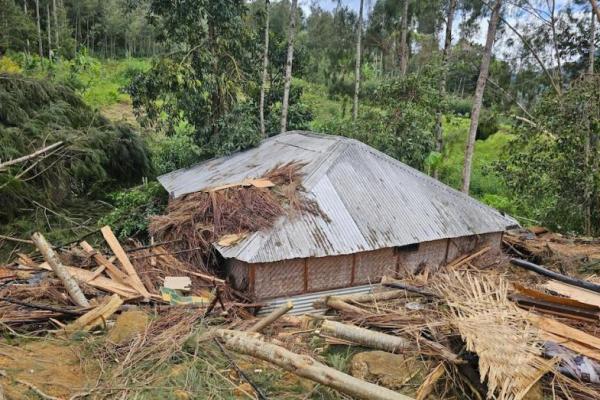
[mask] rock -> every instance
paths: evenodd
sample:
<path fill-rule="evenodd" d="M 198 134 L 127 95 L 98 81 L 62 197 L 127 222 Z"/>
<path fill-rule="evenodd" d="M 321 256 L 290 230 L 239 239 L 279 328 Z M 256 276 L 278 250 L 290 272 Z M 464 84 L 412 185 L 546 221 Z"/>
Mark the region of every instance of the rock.
<path fill-rule="evenodd" d="M 410 381 L 414 379 L 418 381 L 422 380 L 427 370 L 425 364 L 417 359 L 398 354 L 394 354 L 382 351 L 369 351 L 358 353 L 353 356 L 350 365 L 350 374 L 357 378 L 377 383 L 392 389 L 397 389 L 405 385 Z"/>
<path fill-rule="evenodd" d="M 111 329 L 108 334 L 107 339 L 116 344 L 122 344 L 131 340 L 136 336 L 144 331 L 148 323 L 148 316 L 145 312 L 136 310 L 124 312 L 117 317 L 115 325 Z"/>

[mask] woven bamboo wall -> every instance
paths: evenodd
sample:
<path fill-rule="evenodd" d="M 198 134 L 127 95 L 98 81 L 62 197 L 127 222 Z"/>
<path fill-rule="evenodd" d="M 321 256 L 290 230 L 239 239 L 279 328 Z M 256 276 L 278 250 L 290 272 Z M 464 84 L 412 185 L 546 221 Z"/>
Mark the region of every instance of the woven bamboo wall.
<path fill-rule="evenodd" d="M 311 292 L 331 289 L 350 286 L 352 277 L 352 265 L 353 255 L 343 255 L 341 256 L 336 256 L 313 258 L 307 259 L 307 291 Z"/>
<path fill-rule="evenodd" d="M 294 259 L 262 264 L 250 264 L 235 260 L 229 261 L 228 272 L 236 288 L 248 291 L 258 299 L 272 298 L 377 282 L 384 275 L 398 272 L 400 275 L 417 272 L 424 268 L 434 271 L 442 265 L 476 249 L 489 245 L 493 248 L 488 253 L 492 258 L 500 254 L 502 232 L 482 235 L 440 240 L 420 243 L 416 246 L 406 246 L 337 256 L 302 259 Z"/>
<path fill-rule="evenodd" d="M 304 276 L 305 266 L 305 259 L 293 259 L 276 262 L 260 264 L 256 266 L 254 281 L 254 293 L 257 298 L 270 298 L 287 295 L 299 294 L 305 292 L 305 280 Z"/>
<path fill-rule="evenodd" d="M 446 239 L 420 243 L 417 249 L 409 248 L 408 249 L 401 247 L 396 249 L 396 253 L 398 258 L 398 272 L 401 274 L 412 274 L 417 273 L 427 268 L 432 271 L 437 270 L 445 261 L 448 242 Z"/>
<path fill-rule="evenodd" d="M 387 248 L 378 250 L 358 253 L 356 254 L 355 275 L 354 284 L 358 285 L 377 282 L 386 274 L 394 274 L 396 267 L 396 257 L 395 257 L 393 248 Z"/>

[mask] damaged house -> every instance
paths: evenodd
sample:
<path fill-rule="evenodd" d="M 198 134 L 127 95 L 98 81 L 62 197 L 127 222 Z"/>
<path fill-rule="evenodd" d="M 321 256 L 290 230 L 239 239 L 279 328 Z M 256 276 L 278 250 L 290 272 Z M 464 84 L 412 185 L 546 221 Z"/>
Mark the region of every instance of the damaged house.
<path fill-rule="evenodd" d="M 413 273 L 428 268 L 433 270 L 477 248 L 491 246 L 490 255 L 500 251 L 503 232 L 517 224 L 515 220 L 358 141 L 342 137 L 293 131 L 266 139 L 256 148 L 211 160 L 161 176 L 158 180 L 174 198 L 210 187 L 227 185 L 262 176 L 266 171 L 293 160 L 301 163 L 302 184 L 306 197 L 318 205 L 320 212 L 280 216 L 271 228 L 248 234 L 243 240 L 228 246 L 213 245 L 226 261 L 227 274 L 236 288 L 244 290 L 256 299 L 271 299 L 343 288 L 363 286 L 379 280 L 383 275 Z"/>

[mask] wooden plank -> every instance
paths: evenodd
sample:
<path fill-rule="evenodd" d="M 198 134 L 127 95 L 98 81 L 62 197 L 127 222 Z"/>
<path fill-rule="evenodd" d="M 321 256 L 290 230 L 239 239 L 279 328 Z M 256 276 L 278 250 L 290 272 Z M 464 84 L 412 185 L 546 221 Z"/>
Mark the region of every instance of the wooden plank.
<path fill-rule="evenodd" d="M 123 303 L 123 300 L 116 294 L 111 295 L 113 296 L 107 298 L 97 307 L 86 313 L 64 328 L 65 332 L 88 331 L 96 326 L 104 324 L 107 319 L 118 310 Z"/>
<path fill-rule="evenodd" d="M 105 226 L 101 228 L 102 235 L 130 278 L 130 285 L 141 294 L 146 302 L 151 296 L 141 281 L 129 259 L 109 226 Z"/>
<path fill-rule="evenodd" d="M 470 255 L 465 258 L 459 260 L 448 265 L 447 266 L 448 269 L 454 269 L 459 267 L 486 253 L 487 252 L 491 249 L 491 246 L 486 246 L 480 250 Z"/>
<path fill-rule="evenodd" d="M 551 334 L 569 339 L 569 340 L 578 342 L 600 351 L 600 338 L 591 335 L 578 329 L 569 326 L 553 319 L 547 318 L 529 313 L 528 319 L 537 327 Z"/>
<path fill-rule="evenodd" d="M 554 280 L 549 280 L 543 287 L 547 289 L 568 297 L 574 300 L 584 303 L 600 307 L 600 295 L 592 291 L 574 286 L 561 282 Z"/>
<path fill-rule="evenodd" d="M 598 360 L 600 360 L 600 351 L 591 348 L 574 341 L 568 339 L 545 331 L 541 331 L 541 335 L 542 339 L 550 341 L 561 345 L 579 354 Z"/>
<path fill-rule="evenodd" d="M 512 283 L 513 287 L 519 292 L 527 296 L 531 297 L 548 302 L 558 304 L 574 307 L 577 307 L 594 312 L 599 312 L 600 308 L 592 304 L 581 302 L 577 300 L 569 298 L 562 297 L 551 295 L 529 288 L 523 286 L 517 283 Z"/>
<path fill-rule="evenodd" d="M 127 283 L 129 276 L 119 269 L 110 261 L 100 253 L 95 250 L 88 242 L 82 241 L 80 244 L 81 247 L 87 255 L 92 257 L 98 264 L 105 267 L 108 275 L 113 279 L 122 283 Z"/>
<path fill-rule="evenodd" d="M 117 294 L 128 299 L 136 298 L 141 295 L 136 290 L 129 286 L 101 276 L 94 277 L 94 272 L 80 268 L 68 266 L 66 266 L 69 273 L 78 281 L 108 292 Z M 38 266 L 39 268 L 47 270 L 52 270 L 46 261 Z"/>

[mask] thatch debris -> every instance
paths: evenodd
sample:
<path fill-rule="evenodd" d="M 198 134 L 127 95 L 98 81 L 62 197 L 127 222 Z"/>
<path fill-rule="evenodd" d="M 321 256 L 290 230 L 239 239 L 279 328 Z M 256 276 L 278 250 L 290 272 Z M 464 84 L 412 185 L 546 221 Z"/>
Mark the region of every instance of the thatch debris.
<path fill-rule="evenodd" d="M 169 246 L 170 250 L 179 252 L 178 258 L 203 266 L 206 271 L 211 270 L 214 259 L 212 251 L 212 243 L 218 243 L 225 246 L 233 245 L 250 233 L 270 228 L 280 216 L 299 212 L 320 213 L 318 205 L 303 194 L 301 183 L 301 173 L 302 163 L 291 162 L 275 167 L 265 173 L 262 177 L 233 184 L 206 189 L 171 200 L 164 215 L 152 217 L 150 227 L 151 234 L 160 241 L 180 240 Z"/>

